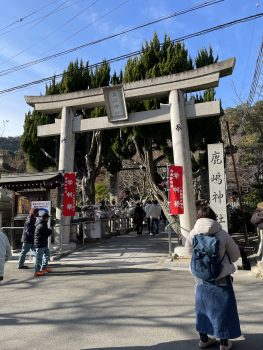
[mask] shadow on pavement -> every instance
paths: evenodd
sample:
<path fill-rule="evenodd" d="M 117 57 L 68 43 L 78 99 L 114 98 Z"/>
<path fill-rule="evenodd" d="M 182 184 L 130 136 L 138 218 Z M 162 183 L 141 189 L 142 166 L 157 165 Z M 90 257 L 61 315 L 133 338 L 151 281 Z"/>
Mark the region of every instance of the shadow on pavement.
<path fill-rule="evenodd" d="M 193 350 L 198 349 L 198 339 L 193 340 L 183 340 L 161 343 L 154 345 L 148 346 L 144 346 L 112 347 L 94 348 L 88 347 L 90 348 L 83 348 L 79 350 Z M 261 350 L 263 342 L 263 334 L 248 334 L 244 335 L 244 339 L 233 340 L 233 349 L 238 350 Z M 210 349 L 219 349 L 219 341 L 216 345 L 208 348 Z"/>
<path fill-rule="evenodd" d="M 53 272 L 48 275 L 48 277 L 65 276 L 89 275 L 112 274 L 128 274 L 133 273 L 137 274 L 142 273 L 151 273 L 155 271 L 155 269 L 135 268 L 121 268 L 115 267 L 117 268 L 112 268 L 106 265 L 104 266 L 99 266 L 102 268 L 98 268 L 95 266 L 90 266 L 90 269 L 86 269 L 84 270 L 82 265 L 78 267 L 82 267 L 82 269 L 76 269 L 76 265 L 71 266 L 75 268 L 75 269 L 71 270 L 66 270 L 69 266 L 68 264 L 62 271 L 53 270 Z M 156 271 L 170 271 L 167 269 L 159 269 Z"/>

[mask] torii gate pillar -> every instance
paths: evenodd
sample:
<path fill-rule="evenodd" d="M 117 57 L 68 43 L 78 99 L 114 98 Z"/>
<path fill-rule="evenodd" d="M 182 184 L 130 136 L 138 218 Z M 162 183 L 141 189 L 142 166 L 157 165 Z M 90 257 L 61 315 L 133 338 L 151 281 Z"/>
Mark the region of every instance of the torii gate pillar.
<path fill-rule="evenodd" d="M 192 173 L 191 161 L 187 122 L 185 110 L 185 104 L 183 92 L 179 90 L 172 90 L 169 95 L 170 111 L 172 139 L 174 162 L 175 165 L 179 165 L 183 167 L 183 188 L 184 210 L 184 214 L 180 214 L 180 220 L 181 232 L 183 239 L 188 236 L 189 232 L 193 227 L 196 219 L 195 198 Z"/>
<path fill-rule="evenodd" d="M 63 107 L 62 110 L 61 120 L 60 139 L 59 162 L 59 170 L 63 173 L 70 172 L 74 172 L 74 162 L 75 140 L 75 133 L 73 133 L 73 127 L 74 109 L 67 107 Z M 56 218 L 60 223 L 59 229 L 57 230 L 57 234 L 55 237 L 55 242 L 57 245 L 64 244 L 69 245 L 70 239 L 70 225 L 71 217 L 66 217 L 62 216 L 62 198 L 63 188 L 60 188 L 60 192 L 58 197 L 59 201 L 56 210 Z M 67 246 L 62 249 L 66 250 Z M 73 246 L 67 248 L 74 248 Z M 60 238 L 62 234 L 62 239 Z"/>

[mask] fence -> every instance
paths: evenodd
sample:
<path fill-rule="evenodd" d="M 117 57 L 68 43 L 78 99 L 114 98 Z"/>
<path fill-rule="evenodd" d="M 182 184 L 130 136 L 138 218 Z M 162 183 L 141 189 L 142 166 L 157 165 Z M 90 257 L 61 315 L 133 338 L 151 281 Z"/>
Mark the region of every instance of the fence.
<path fill-rule="evenodd" d="M 133 222 L 132 218 L 121 218 L 113 217 L 108 219 L 93 220 L 84 218 L 72 220 L 72 223 L 70 224 L 71 232 L 77 236 L 82 232 L 82 244 L 84 245 L 87 241 L 101 238 L 106 237 L 123 234 L 127 233 L 131 231 L 133 227 Z M 20 247 L 17 243 L 21 241 L 22 232 L 24 227 L 17 227 L 12 226 L 8 227 L 2 227 L 3 232 L 5 232 L 10 242 L 11 247 L 13 250 L 20 249 Z M 54 231 L 61 231 L 57 229 L 59 229 L 63 225 L 54 225 Z M 60 248 L 62 251 L 61 237 L 59 237 L 60 243 Z M 63 230 L 62 233 L 63 236 Z"/>

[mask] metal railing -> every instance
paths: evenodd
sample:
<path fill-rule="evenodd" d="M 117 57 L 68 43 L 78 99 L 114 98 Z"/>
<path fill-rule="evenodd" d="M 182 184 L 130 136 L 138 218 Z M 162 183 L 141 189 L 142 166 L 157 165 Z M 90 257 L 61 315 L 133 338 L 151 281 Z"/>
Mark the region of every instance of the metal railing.
<path fill-rule="evenodd" d="M 83 234 L 82 243 L 84 245 L 88 239 L 93 239 L 91 230 L 91 226 L 99 222 L 99 226 L 97 228 L 99 231 L 96 238 L 100 238 L 107 237 L 124 234 L 130 232 L 133 228 L 133 219 L 129 217 L 114 217 L 110 218 L 103 218 L 96 221 L 94 220 L 84 218 L 78 222 L 74 222 L 69 225 L 65 225 L 57 224 L 52 228 L 59 238 L 59 243 L 61 252 L 62 252 L 63 240 L 63 227 L 68 226 L 72 228 L 77 226 L 81 229 Z M 1 228 L 8 238 L 9 239 L 12 250 L 17 250 L 17 235 L 20 235 L 20 239 L 21 238 L 24 227 L 18 226 L 11 226 L 7 227 L 3 227 Z"/>

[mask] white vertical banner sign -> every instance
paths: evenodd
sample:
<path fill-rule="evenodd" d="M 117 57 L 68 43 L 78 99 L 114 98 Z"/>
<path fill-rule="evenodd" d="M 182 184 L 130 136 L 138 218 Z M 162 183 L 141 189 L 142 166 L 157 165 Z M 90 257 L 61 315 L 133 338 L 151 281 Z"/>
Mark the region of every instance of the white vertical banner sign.
<path fill-rule="evenodd" d="M 225 173 L 224 162 L 224 151 L 222 142 L 215 144 L 208 144 L 208 162 L 209 178 L 210 200 L 210 206 L 214 211 L 217 215 L 217 221 L 221 224 L 223 229 L 227 231 L 228 229 L 227 218 L 226 195 Z"/>

